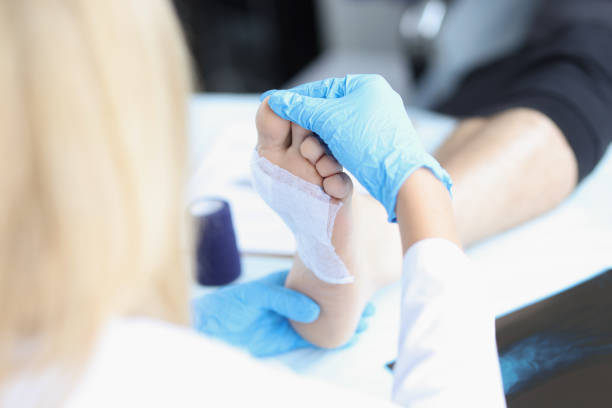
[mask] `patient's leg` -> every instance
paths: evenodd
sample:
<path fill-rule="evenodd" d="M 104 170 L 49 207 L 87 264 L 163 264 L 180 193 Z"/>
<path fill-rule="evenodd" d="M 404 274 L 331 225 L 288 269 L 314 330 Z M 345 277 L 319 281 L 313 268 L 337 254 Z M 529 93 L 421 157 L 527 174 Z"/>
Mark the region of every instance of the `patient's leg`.
<path fill-rule="evenodd" d="M 463 120 L 436 153 L 436 157 L 453 178 L 453 202 L 459 235 L 465 247 L 477 241 L 508 229 L 548 211 L 557 205 L 573 191 L 577 183 L 578 169 L 576 159 L 572 150 L 560 129 L 545 115 L 532 109 L 519 108 L 507 110 L 486 118 L 470 118 Z"/>
<path fill-rule="evenodd" d="M 353 187 L 350 179 L 335 160 L 327 154 L 317 139 L 304 129 L 280 118 L 273 113 L 264 101 L 259 109 L 256 120 L 259 137 L 257 149 L 261 156 L 307 181 L 322 187 L 327 194 L 344 203 L 336 217 L 332 237 L 332 243 L 337 253 L 354 277 L 354 282 L 349 284 L 330 284 L 319 279 L 305 267 L 297 255 L 287 279 L 286 286 L 305 293 L 321 306 L 321 314 L 317 321 L 310 324 L 293 323 L 294 328 L 305 338 L 317 346 L 330 348 L 340 346 L 350 339 L 354 332 L 365 304 L 377 289 L 399 278 L 401 269 L 401 247 L 397 225 L 387 224 L 385 210 L 371 198 L 357 194 L 353 195 Z"/>

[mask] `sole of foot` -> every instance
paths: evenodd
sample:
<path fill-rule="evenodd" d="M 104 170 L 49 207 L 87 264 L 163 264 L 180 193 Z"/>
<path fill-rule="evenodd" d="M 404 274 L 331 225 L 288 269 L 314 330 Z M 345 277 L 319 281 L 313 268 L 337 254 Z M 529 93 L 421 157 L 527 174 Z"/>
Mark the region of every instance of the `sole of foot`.
<path fill-rule="evenodd" d="M 353 183 L 340 164 L 327 152 L 317 137 L 309 131 L 279 117 L 272 111 L 264 100 L 259 108 L 256 118 L 258 137 L 257 150 L 259 155 L 306 181 L 319 186 L 334 200 L 340 200 L 343 204 L 335 219 L 332 237 L 332 243 L 337 253 L 354 277 L 354 281 L 349 284 L 329 284 L 319 279 L 305 267 L 297 254 L 285 285 L 303 293 L 315 300 L 321 308 L 321 314 L 315 322 L 307 324 L 292 321 L 293 328 L 311 343 L 324 348 L 336 348 L 346 343 L 353 336 L 365 305 L 377 289 L 400 278 L 401 269 L 401 245 L 397 225 L 387 224 L 385 210 L 373 198 L 353 193 Z"/>

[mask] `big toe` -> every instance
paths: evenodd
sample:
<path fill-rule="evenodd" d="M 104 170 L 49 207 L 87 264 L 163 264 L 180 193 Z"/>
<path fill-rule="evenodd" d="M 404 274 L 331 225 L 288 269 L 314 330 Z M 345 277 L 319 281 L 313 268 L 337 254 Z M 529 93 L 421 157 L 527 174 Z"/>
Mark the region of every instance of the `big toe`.
<path fill-rule="evenodd" d="M 285 151 L 291 144 L 291 122 L 283 119 L 276 115 L 272 109 L 268 105 L 269 96 L 261 104 L 256 115 L 256 126 L 258 134 L 258 149 L 271 150 L 278 150 Z"/>

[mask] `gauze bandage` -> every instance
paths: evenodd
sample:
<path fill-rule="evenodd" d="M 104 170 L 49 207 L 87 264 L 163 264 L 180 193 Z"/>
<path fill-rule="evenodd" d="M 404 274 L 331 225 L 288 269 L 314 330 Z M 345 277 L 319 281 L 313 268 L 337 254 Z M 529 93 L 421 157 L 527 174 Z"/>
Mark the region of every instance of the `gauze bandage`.
<path fill-rule="evenodd" d="M 354 279 L 336 252 L 331 241 L 335 218 L 342 204 L 341 202 L 333 202 L 331 197 L 324 192 L 322 188 L 298 177 L 274 164 L 254 151 L 251 163 L 251 168 L 254 187 L 263 199 L 283 220 L 293 233 L 297 243 L 297 251 L 304 265 L 323 281 L 336 284 L 349 283 Z"/>

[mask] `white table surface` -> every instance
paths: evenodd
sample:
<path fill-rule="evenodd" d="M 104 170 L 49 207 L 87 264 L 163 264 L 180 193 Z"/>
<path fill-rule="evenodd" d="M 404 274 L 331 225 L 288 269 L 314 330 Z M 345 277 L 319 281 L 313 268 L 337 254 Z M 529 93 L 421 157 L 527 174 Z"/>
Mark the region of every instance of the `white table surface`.
<path fill-rule="evenodd" d="M 490 290 L 494 309 L 499 316 L 570 287 L 612 266 L 612 147 L 598 167 L 563 204 L 549 213 L 470 248 L 467 252 Z M 397 283 L 378 292 L 373 300 L 378 312 L 371 320 L 369 328 L 355 345 L 345 350 L 327 351 L 312 349 L 300 350 L 273 358 L 304 375 L 312 376 L 350 387 L 384 398 L 390 395 L 392 377 L 385 364 L 395 359 L 398 330 L 400 289 Z M 243 151 L 245 146 L 255 146 L 254 116 L 259 102 L 256 95 L 211 94 L 193 97 L 191 121 L 191 159 L 194 176 L 190 189 L 190 197 L 195 198 L 213 191 L 223 196 L 223 187 L 200 188 L 202 184 L 209 184 L 211 179 L 236 171 L 244 172 L 244 158 L 232 158 L 228 151 L 216 150 L 214 156 L 224 155 L 221 168 L 202 170 L 200 166 L 217 140 L 232 138 L 237 150 Z M 429 151 L 441 142 L 453 126 L 452 120 L 433 114 L 408 109 Z M 238 282 L 247 281 L 290 266 L 290 259 L 273 257 L 243 256 L 243 273 Z M 252 229 L 243 233 L 258 236 L 266 234 Z M 197 295 L 213 289 L 197 287 L 194 291 Z M 242 213 L 242 219 L 252 215 Z"/>

